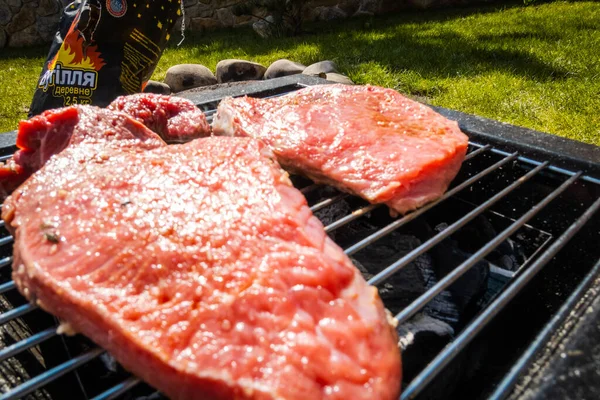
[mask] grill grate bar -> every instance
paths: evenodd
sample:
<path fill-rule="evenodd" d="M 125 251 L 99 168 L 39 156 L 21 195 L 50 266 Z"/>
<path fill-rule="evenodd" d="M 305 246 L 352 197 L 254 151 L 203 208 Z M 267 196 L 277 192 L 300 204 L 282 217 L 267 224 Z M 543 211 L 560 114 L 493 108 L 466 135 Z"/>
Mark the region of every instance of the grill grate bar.
<path fill-rule="evenodd" d="M 5 221 L 0 219 L 0 227 L 4 227 L 5 225 Z"/>
<path fill-rule="evenodd" d="M 472 323 L 468 325 L 462 333 L 440 353 L 436 357 L 405 389 L 401 396 L 401 400 L 414 399 L 441 371 L 451 360 L 471 342 L 474 338 L 524 287 L 575 235 L 592 217 L 600 208 L 600 197 L 546 250 L 532 265 L 516 278 L 514 282 L 493 301 Z"/>
<path fill-rule="evenodd" d="M 32 304 L 28 303 L 21 306 L 15 308 L 0 315 L 0 325 L 7 323 L 14 319 L 22 316 L 38 308 L 38 307 Z"/>
<path fill-rule="evenodd" d="M 552 165 L 550 165 L 546 168 L 549 170 L 570 177 L 576 174 L 576 172 L 572 171 Z M 541 162 L 524 156 L 520 156 L 516 159 L 519 161 L 532 166 L 538 166 L 543 163 Z M 583 175 L 579 178 L 581 180 L 595 184 L 600 184 L 600 179 L 595 178 L 588 175 Z M 490 150 L 491 152 L 499 155 L 506 156 L 510 155 L 511 153 L 501 150 L 493 146 Z M 483 146 L 475 142 L 469 141 L 469 144 L 477 146 Z"/>
<path fill-rule="evenodd" d="M 354 211 L 350 214 L 345 216 L 334 222 L 325 227 L 325 232 L 328 233 L 333 231 L 349 223 L 358 218 L 379 207 L 383 204 L 371 204 L 362 208 L 361 208 Z"/>
<path fill-rule="evenodd" d="M 471 152 L 466 155 L 463 162 L 468 160 L 478 155 L 491 149 L 493 147 L 492 146 L 488 144 L 475 150 Z"/>
<path fill-rule="evenodd" d="M 33 378 L 5 393 L 0 398 L 0 400 L 13 399 L 20 398 L 38 389 L 48 383 L 69 372 L 90 361 L 104 352 L 105 351 L 99 347 L 88 352 L 73 358 Z"/>
<path fill-rule="evenodd" d="M 312 184 L 307 186 L 301 189 L 300 190 L 301 193 L 305 195 L 317 189 L 320 185 L 315 183 Z"/>
<path fill-rule="evenodd" d="M 540 211 L 568 188 L 580 177 L 581 173 L 571 177 L 507 228 L 461 264 L 450 272 L 442 279 L 400 312 L 396 317 L 399 323 L 404 323 L 415 314 L 436 296 L 453 283 L 460 277 L 497 247 L 501 243 L 512 235 L 523 226 Z"/>
<path fill-rule="evenodd" d="M 13 237 L 9 235 L 10 236 L 8 236 L 1 238 L 0 239 L 0 246 L 2 246 L 13 242 Z"/>
<path fill-rule="evenodd" d="M 416 248 L 382 271 L 370 279 L 368 283 L 372 285 L 376 285 L 387 279 L 396 272 L 439 243 L 457 231 L 469 222 L 521 185 L 534 176 L 547 166 L 546 162 L 522 176 L 511 184 L 495 195 L 480 205 L 426 242 Z"/>
<path fill-rule="evenodd" d="M 12 290 L 16 287 L 14 281 L 10 281 L 0 285 L 0 294 L 2 294 L 8 291 Z"/>
<path fill-rule="evenodd" d="M 361 250 L 365 247 L 369 245 L 416 218 L 422 214 L 458 192 L 471 185 L 471 184 L 513 160 L 517 157 L 518 153 L 515 153 L 503 159 L 447 192 L 437 200 L 395 221 L 378 231 L 362 240 L 345 250 L 346 255 L 351 255 Z"/>
<path fill-rule="evenodd" d="M 540 344 L 548 343 L 551 339 L 552 333 L 556 331 L 562 321 L 561 317 L 571 310 L 574 310 L 577 304 L 581 299 L 585 290 L 587 290 L 595 279 L 600 275 L 600 259 L 598 259 L 595 265 L 586 277 L 577 287 L 557 312 L 549 323 L 543 329 L 536 338 L 534 342 L 537 346 L 530 346 L 499 385 L 495 391 L 487 400 L 501 400 L 507 397 L 508 391 L 512 389 L 518 378 L 520 373 L 526 369 L 530 360 L 535 354 Z"/>
<path fill-rule="evenodd" d="M 11 255 L 10 257 L 6 257 L 2 259 L 0 259 L 0 268 L 7 267 L 5 266 L 9 266 L 12 264 L 13 258 Z"/>
<path fill-rule="evenodd" d="M 313 212 L 315 212 L 321 209 L 336 203 L 340 201 L 349 196 L 349 194 L 343 193 L 338 195 L 331 198 L 329 198 L 318 203 L 309 208 Z"/>
<path fill-rule="evenodd" d="M 111 400 L 116 398 L 120 395 L 126 392 L 141 382 L 141 380 L 133 376 L 116 385 L 97 396 L 91 400 Z"/>
<path fill-rule="evenodd" d="M 7 155 L 0 156 L 0 162 L 6 161 L 7 160 L 11 158 L 12 158 L 13 155 L 11 154 Z"/>
<path fill-rule="evenodd" d="M 0 350 L 0 362 L 19 353 L 48 339 L 56 335 L 56 328 L 52 327 L 35 334 L 26 339 L 20 341 L 12 345 Z"/>

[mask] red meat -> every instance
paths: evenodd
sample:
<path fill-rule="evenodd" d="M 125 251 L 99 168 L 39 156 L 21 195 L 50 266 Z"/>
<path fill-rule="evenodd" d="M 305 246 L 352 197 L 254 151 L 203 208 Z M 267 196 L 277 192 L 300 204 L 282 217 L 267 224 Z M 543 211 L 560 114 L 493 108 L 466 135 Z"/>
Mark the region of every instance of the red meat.
<path fill-rule="evenodd" d="M 119 146 L 129 145 L 133 143 L 139 148 L 154 148 L 165 144 L 158 136 L 143 125 L 126 114 L 90 106 L 73 106 L 54 110 L 49 110 L 28 120 L 20 122 L 16 144 L 19 149 L 10 160 L 4 164 L 0 163 L 0 197 L 6 196 L 25 181 L 31 174 L 38 170 L 54 155 L 59 153 L 69 145 L 83 142 L 92 143 L 97 143 L 102 146 L 110 141 L 117 141 Z"/>
<path fill-rule="evenodd" d="M 108 108 L 126 113 L 139 121 L 158 134 L 167 142 L 172 143 L 189 141 L 196 138 L 210 136 L 211 132 L 210 127 L 203 112 L 198 109 L 191 101 L 183 98 L 147 93 L 119 97 L 110 104 Z"/>
<path fill-rule="evenodd" d="M 325 85 L 306 88 L 278 98 L 258 99 L 248 97 L 224 99 L 219 105 L 213 128 L 215 135 L 249 136 L 263 140 L 271 147 L 281 165 L 292 172 L 301 173 L 317 181 L 335 186 L 342 190 L 358 195 L 373 203 L 384 203 L 399 213 L 411 211 L 441 196 L 457 174 L 467 150 L 468 138 L 460 130 L 457 123 L 449 120 L 425 106 L 409 99 L 393 90 L 370 86 Z"/>
<path fill-rule="evenodd" d="M 402 368 L 395 334 L 375 288 L 368 285 L 341 249 L 327 237 L 320 222 L 312 215 L 302 194 L 292 186 L 264 143 L 248 138 L 211 138 L 141 151 L 135 146 L 83 142 L 69 147 L 52 158 L 5 201 L 1 215 L 15 237 L 13 277 L 20 292 L 113 354 L 122 365 L 173 399 L 311 399 L 396 400 L 399 394 Z"/>

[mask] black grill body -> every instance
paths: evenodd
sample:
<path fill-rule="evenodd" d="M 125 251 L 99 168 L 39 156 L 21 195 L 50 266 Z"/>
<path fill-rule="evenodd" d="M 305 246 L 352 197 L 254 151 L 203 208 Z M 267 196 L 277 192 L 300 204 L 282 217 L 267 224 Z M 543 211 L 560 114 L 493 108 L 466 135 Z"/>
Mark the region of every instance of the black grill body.
<path fill-rule="evenodd" d="M 387 210 L 296 176 L 292 179 L 305 195 L 313 212 L 322 219 L 329 235 L 359 264 L 380 260 L 364 272 L 370 283 L 378 287 L 387 306 L 404 327 L 450 292 L 458 305 L 457 294 L 468 292 L 477 280 L 482 287 L 476 301 L 466 302 L 453 325 L 452 341 L 439 343 L 404 355 L 403 399 L 549 398 L 548 393 L 576 393 L 578 398 L 598 398 L 597 361 L 600 357 L 592 351 L 598 347 L 597 317 L 600 292 L 600 236 L 597 211 L 600 206 L 600 148 L 454 111 L 436 107 L 437 111 L 458 122 L 470 139 L 469 154 L 448 192 L 439 200 L 403 217 L 391 218 Z M 11 279 L 12 238 L 0 227 L 0 398 L 61 399 L 161 399 L 161 395 L 120 368 L 109 355 L 82 336 L 68 337 L 56 334 L 57 319 L 29 304 L 17 292 Z M 321 79 L 302 75 L 178 94 L 195 102 L 211 120 L 219 101 L 226 96 L 274 97 L 311 85 L 329 83 Z M 433 263 L 439 260 L 435 280 L 429 282 L 422 293 L 410 300 L 386 297 L 400 283 L 396 277 L 427 261 Z M 0 135 L 0 156 L 6 160 L 15 150 L 15 132 Z M 407 237 L 416 238 L 409 247 L 396 245 Z M 505 266 L 502 262 L 508 253 L 516 255 Z M 596 361 L 592 372 L 582 367 Z"/>

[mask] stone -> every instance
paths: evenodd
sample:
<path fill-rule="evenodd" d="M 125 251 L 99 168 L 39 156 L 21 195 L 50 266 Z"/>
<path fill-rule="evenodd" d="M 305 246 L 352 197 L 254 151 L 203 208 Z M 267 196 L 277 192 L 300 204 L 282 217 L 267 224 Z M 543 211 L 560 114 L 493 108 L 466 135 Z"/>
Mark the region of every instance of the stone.
<path fill-rule="evenodd" d="M 193 6 L 190 8 L 185 10 L 186 14 L 188 20 L 192 18 L 216 18 L 215 15 L 215 10 L 214 10 L 210 8 L 201 9 L 200 6 L 205 7 L 202 5 L 196 4 L 198 5 Z"/>
<path fill-rule="evenodd" d="M 394 0 L 382 0 L 382 1 L 379 8 L 379 12 L 382 13 L 386 13 L 397 12 L 407 8 L 409 6 L 410 2 L 406 0 L 402 1 Z"/>
<path fill-rule="evenodd" d="M 367 11 L 363 11 L 359 10 L 352 16 L 355 17 L 359 17 L 357 18 L 364 17 L 373 17 L 375 13 Z"/>
<path fill-rule="evenodd" d="M 219 20 L 224 27 L 233 27 L 235 22 L 235 17 L 232 12 L 230 8 L 221 8 L 216 11 L 216 12 L 218 20 Z"/>
<path fill-rule="evenodd" d="M 317 7 L 315 10 L 316 15 L 316 19 L 322 21 L 327 21 L 346 18 L 348 16 L 344 11 L 337 7 Z"/>
<path fill-rule="evenodd" d="M 42 43 L 41 38 L 35 26 L 31 24 L 31 26 L 10 35 L 8 39 L 8 47 L 23 47 L 36 45 Z"/>
<path fill-rule="evenodd" d="M 334 5 L 338 4 L 338 0 L 311 0 L 310 3 L 311 7 L 324 6 L 330 7 L 328 6 L 336 6 Z"/>
<path fill-rule="evenodd" d="M 189 9 L 197 5 L 198 5 L 198 0 L 184 0 L 184 8 L 186 11 L 187 14 L 188 10 Z"/>
<path fill-rule="evenodd" d="M 0 27 L 6 26 L 11 20 L 13 15 L 13 14 L 9 6 L 4 0 L 0 0 Z"/>
<path fill-rule="evenodd" d="M 57 14 L 42 17 L 40 15 L 37 19 L 36 25 L 40 36 L 43 42 L 48 42 L 52 41 L 57 32 L 59 19 L 61 14 L 57 12 Z"/>
<path fill-rule="evenodd" d="M 253 21 L 253 17 L 249 15 L 242 15 L 240 16 L 234 16 L 234 26 L 236 27 L 243 26 L 247 25 Z"/>
<path fill-rule="evenodd" d="M 318 75 L 322 73 L 334 73 L 338 72 L 337 67 L 333 61 L 326 60 L 319 62 L 315 63 L 308 66 L 302 73 L 306 75 L 314 75 L 312 76 Z"/>
<path fill-rule="evenodd" d="M 217 80 L 211 71 L 205 66 L 198 64 L 181 64 L 172 67 L 167 70 L 164 82 L 170 87 L 173 92 L 177 92 L 197 87 L 212 85 L 217 83 Z"/>
<path fill-rule="evenodd" d="M 344 75 L 336 73 L 327 73 L 325 79 L 334 82 L 349 85 L 354 85 L 354 82 Z"/>
<path fill-rule="evenodd" d="M 7 37 L 6 33 L 3 28 L 2 30 L 0 27 L 0 49 L 5 47 L 7 43 Z"/>
<path fill-rule="evenodd" d="M 360 4 L 359 11 L 369 12 L 375 14 L 379 11 L 380 5 L 380 1 L 378 0 L 360 0 Z"/>
<path fill-rule="evenodd" d="M 241 0 L 214 0 L 211 2 L 208 0 L 200 0 L 200 2 L 207 4 L 212 4 L 215 8 L 217 7 L 224 8 L 234 6 L 239 4 Z"/>
<path fill-rule="evenodd" d="M 13 17 L 11 22 L 6 26 L 7 33 L 11 36 L 17 32 L 21 31 L 33 25 L 36 21 L 35 8 L 31 7 L 27 7 L 23 6 L 19 12 Z"/>
<path fill-rule="evenodd" d="M 16 9 L 20 9 L 22 5 L 22 1 L 20 0 L 6 0 L 6 4 L 11 7 Z"/>
<path fill-rule="evenodd" d="M 414 7 L 422 9 L 426 9 L 438 2 L 435 0 L 410 0 L 410 5 L 411 3 Z"/>
<path fill-rule="evenodd" d="M 58 0 L 40 0 L 39 5 L 35 13 L 39 16 L 48 16 L 52 15 L 57 14 L 60 8 L 60 4 Z"/>
<path fill-rule="evenodd" d="M 269 79 L 291 75 L 297 74 L 301 74 L 307 67 L 303 65 L 286 59 L 281 59 L 272 63 L 267 69 L 264 75 L 264 79 Z"/>
<path fill-rule="evenodd" d="M 192 23 L 191 18 L 189 14 L 185 14 L 185 16 L 183 17 L 178 17 L 173 25 L 173 30 L 171 34 L 171 36 L 175 36 L 176 35 L 181 36 L 182 30 L 182 23 L 184 23 L 184 27 L 186 31 L 190 31 L 192 26 Z"/>
<path fill-rule="evenodd" d="M 270 15 L 263 20 L 256 21 L 252 26 L 253 30 L 262 38 L 267 38 L 271 36 L 272 30 L 272 24 L 274 21 L 274 17 Z"/>
<path fill-rule="evenodd" d="M 191 30 L 196 31 L 208 31 L 217 29 L 223 27 L 220 21 L 216 19 L 212 18 L 204 18 L 191 18 Z"/>
<path fill-rule="evenodd" d="M 337 6 L 348 15 L 352 15 L 356 12 L 357 12 L 360 6 L 360 0 L 341 0 L 338 4 Z"/>
<path fill-rule="evenodd" d="M 215 14 L 215 10 L 212 6 L 199 2 L 189 3 L 184 1 L 186 15 L 192 18 L 203 17 L 211 17 Z"/>
<path fill-rule="evenodd" d="M 152 80 L 148 80 L 148 81 L 143 91 L 145 93 L 151 93 L 167 95 L 171 94 L 171 88 L 166 84 L 165 83 Z"/>
<path fill-rule="evenodd" d="M 259 80 L 263 78 L 266 69 L 263 65 L 249 61 L 233 59 L 229 59 L 227 60 L 223 60 L 218 63 L 216 67 L 216 75 L 218 83 L 223 83 L 236 81 L 255 80 Z"/>

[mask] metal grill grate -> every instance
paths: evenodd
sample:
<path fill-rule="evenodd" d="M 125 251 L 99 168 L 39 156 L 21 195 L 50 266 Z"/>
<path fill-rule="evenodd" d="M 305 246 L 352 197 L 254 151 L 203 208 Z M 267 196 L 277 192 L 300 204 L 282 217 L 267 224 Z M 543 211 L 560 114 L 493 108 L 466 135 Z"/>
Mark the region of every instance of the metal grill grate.
<path fill-rule="evenodd" d="M 593 217 L 600 206 L 600 181 L 582 172 L 552 165 L 547 161 L 538 161 L 518 152 L 508 152 L 497 146 L 472 140 L 461 171 L 450 190 L 438 200 L 414 212 L 400 218 L 388 217 L 383 206 L 368 204 L 352 196 L 331 190 L 325 198 L 310 198 L 324 187 L 299 178 L 295 183 L 306 196 L 313 212 L 323 211 L 345 200 L 356 205 L 351 212 L 326 224 L 325 229 L 329 235 L 364 219 L 376 221 L 380 229 L 345 247 L 345 253 L 350 256 L 359 253 L 391 233 L 410 227 L 411 223 L 434 213 L 456 214 L 455 208 L 460 209 L 454 221 L 412 250 L 381 270 L 369 279 L 370 284 L 380 286 L 412 262 L 458 232 L 475 219 L 485 214 L 494 214 L 502 217 L 503 224 L 500 232 L 421 295 L 397 313 L 395 318 L 402 324 L 409 320 L 503 242 L 524 230 L 537 230 L 544 233 L 545 240 L 537 244 L 520 270 L 512 273 L 504 284 L 463 328 L 449 345 L 444 348 L 404 387 L 401 400 L 417 397 L 477 336 L 493 320 L 525 286 Z M 39 393 L 34 398 L 53 398 L 48 394 L 39 394 L 41 388 L 69 376 L 78 384 L 83 399 L 114 399 L 126 394 L 131 398 L 153 392 L 136 378 L 122 373 L 104 383 L 96 383 L 92 389 L 78 370 L 99 358 L 104 352 L 80 337 L 64 339 L 56 335 L 56 321 L 48 326 L 32 330 L 27 337 L 18 340 L 0 350 L 0 363 L 5 363 L 48 342 L 59 343 L 68 355 L 75 349 L 79 353 L 54 364 L 46 363 L 40 373 L 23 381 L 5 385 L 0 399 L 21 398 L 33 393 Z M 12 281 L 6 279 L 10 274 L 12 238 L 5 230 L 2 222 L 0 242 L 0 274 L 5 280 L 0 286 L 0 294 L 7 299 L 4 312 L 0 316 L 0 326 L 30 318 L 25 322 L 31 324 L 34 314 L 45 315 L 33 305 L 25 304 L 18 294 Z M 561 222 L 562 228 L 548 234 L 544 229 L 549 223 L 535 223 L 541 213 L 546 219 L 556 214 L 553 207 L 556 202 L 564 202 L 564 195 L 582 190 L 591 193 L 591 201 L 583 201 L 576 214 Z M 206 102 L 202 109 L 211 117 L 217 101 Z M 277 95 L 291 89 L 285 86 Z M 141 389 L 134 395 L 130 394 L 133 389 Z M 512 207 L 514 212 L 505 212 Z M 521 207 L 514 207 L 517 201 Z"/>

